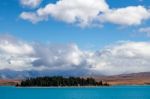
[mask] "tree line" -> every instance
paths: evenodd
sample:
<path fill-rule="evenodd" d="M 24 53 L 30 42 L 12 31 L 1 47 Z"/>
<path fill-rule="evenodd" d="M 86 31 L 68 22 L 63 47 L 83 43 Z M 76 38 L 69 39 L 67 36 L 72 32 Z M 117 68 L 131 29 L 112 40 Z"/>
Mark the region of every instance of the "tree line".
<path fill-rule="evenodd" d="M 16 85 L 17 86 L 24 86 L 22 87 L 29 86 L 108 86 L 110 85 L 105 82 L 101 81 L 97 82 L 95 79 L 91 78 L 87 78 L 73 77 L 67 77 L 69 78 L 65 77 L 67 78 L 60 76 L 55 76 L 53 77 L 43 77 L 31 78 L 21 81 L 21 83 Z"/>

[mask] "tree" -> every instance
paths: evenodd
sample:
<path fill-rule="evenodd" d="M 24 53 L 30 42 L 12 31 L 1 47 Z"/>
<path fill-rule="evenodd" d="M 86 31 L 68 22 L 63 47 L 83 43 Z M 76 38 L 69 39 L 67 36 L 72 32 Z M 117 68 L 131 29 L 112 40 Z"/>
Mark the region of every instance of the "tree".
<path fill-rule="evenodd" d="M 20 85 L 21 86 L 25 86 L 23 87 L 28 86 L 103 86 L 103 85 L 107 86 L 109 85 L 108 83 L 104 83 L 104 85 L 102 81 L 98 82 L 94 81 L 96 80 L 92 78 L 87 78 L 73 77 L 65 78 L 61 76 L 55 76 L 53 77 L 40 77 L 27 79 L 22 81 Z M 17 85 L 15 86 L 20 86 L 18 85 Z"/>

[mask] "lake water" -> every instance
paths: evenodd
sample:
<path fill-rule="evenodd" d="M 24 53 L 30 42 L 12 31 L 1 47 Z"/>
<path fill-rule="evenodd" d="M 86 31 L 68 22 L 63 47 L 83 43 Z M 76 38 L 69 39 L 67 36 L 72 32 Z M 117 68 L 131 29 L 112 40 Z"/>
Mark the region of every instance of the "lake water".
<path fill-rule="evenodd" d="M 112 86 L 110 87 L 106 87 L 88 88 L 25 88 L 7 87 L 0 87 L 0 99 L 150 99 L 150 86 Z"/>

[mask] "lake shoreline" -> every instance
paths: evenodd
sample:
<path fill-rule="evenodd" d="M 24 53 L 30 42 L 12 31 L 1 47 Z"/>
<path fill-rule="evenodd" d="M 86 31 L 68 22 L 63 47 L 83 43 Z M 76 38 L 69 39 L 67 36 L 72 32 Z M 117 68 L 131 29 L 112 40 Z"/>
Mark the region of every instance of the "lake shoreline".
<path fill-rule="evenodd" d="M 0 85 L 0 87 L 11 86 L 9 87 L 22 88 L 101 88 L 112 87 L 125 86 L 150 86 L 150 84 L 119 84 L 117 85 L 102 86 L 57 86 L 59 87 L 55 86 L 23 86 L 9 85 Z"/>
<path fill-rule="evenodd" d="M 150 85 L 112 85 L 108 86 L 89 86 L 81 87 L 83 86 L 79 87 L 75 86 L 71 87 L 73 86 L 69 87 L 71 86 L 65 87 L 32 87 L 34 86 L 28 87 L 18 87 L 14 86 L 14 87 L 19 88 L 101 88 L 106 87 L 104 88 L 108 87 L 112 87 L 123 86 L 150 86 Z"/>

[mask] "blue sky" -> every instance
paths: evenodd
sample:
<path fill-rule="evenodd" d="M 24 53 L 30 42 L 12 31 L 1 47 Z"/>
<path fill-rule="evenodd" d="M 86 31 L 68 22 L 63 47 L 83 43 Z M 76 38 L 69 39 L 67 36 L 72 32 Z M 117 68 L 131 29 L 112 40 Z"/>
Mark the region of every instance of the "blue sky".
<path fill-rule="evenodd" d="M 11 75 L 17 78 L 16 73 L 20 77 L 37 76 L 35 75 L 29 75 L 32 73 L 25 73 L 23 72 L 34 71 L 42 75 L 50 75 L 54 74 L 63 75 L 77 75 L 75 76 L 84 75 L 113 75 L 129 73 L 148 72 L 150 71 L 150 62 L 149 64 L 150 55 L 150 0 L 56 0 L 0 0 L 0 60 L 0 78 L 6 78 Z M 8 70 L 9 70 L 10 75 L 7 74 Z"/>
<path fill-rule="evenodd" d="M 27 7 L 22 6 L 18 0 L 1 0 L 0 7 L 1 7 L 0 12 L 1 13 L 0 18 L 0 33 L 3 34 L 10 34 L 16 37 L 18 37 L 25 40 L 32 41 L 46 42 L 59 43 L 74 43 L 78 44 L 81 48 L 87 48 L 87 46 L 91 45 L 96 49 L 103 47 L 106 45 L 111 44 L 118 41 L 124 41 L 128 40 L 135 41 L 145 41 L 149 40 L 149 37 L 141 35 L 140 36 L 135 33 L 138 28 L 144 27 L 148 27 L 150 23 L 149 19 L 143 22 L 142 23 L 142 24 L 135 26 L 124 26 L 107 23 L 103 24 L 103 27 L 86 27 L 82 28 L 78 26 L 73 24 L 69 24 L 55 19 L 51 17 L 50 17 L 48 21 L 44 21 L 34 24 L 25 20 L 23 20 L 18 16 L 24 11 L 34 11 L 39 8 L 32 9 Z M 150 4 L 149 0 L 138 1 L 140 0 L 118 0 L 114 1 L 110 0 L 105 1 L 109 4 L 110 8 L 119 8 L 131 6 L 136 6 L 140 5 L 144 6 L 148 8 Z M 43 7 L 49 3 L 55 3 L 58 1 L 54 0 L 43 0 L 43 1 L 39 7 Z"/>

